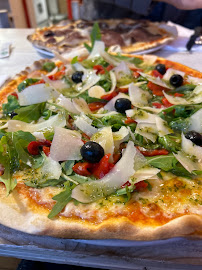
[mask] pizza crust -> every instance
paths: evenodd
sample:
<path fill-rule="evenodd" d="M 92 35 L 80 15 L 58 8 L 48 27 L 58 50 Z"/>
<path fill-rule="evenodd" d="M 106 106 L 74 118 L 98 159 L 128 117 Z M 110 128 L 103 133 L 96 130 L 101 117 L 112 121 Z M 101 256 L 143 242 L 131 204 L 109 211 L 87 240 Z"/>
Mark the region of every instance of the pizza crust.
<path fill-rule="evenodd" d="M 13 229 L 32 234 L 43 235 L 47 235 L 56 237 L 76 239 L 119 239 L 145 241 L 170 238 L 175 237 L 181 237 L 202 238 L 202 216 L 191 214 L 185 215 L 174 219 L 163 225 L 155 224 L 146 225 L 143 221 L 133 222 L 126 217 L 121 217 L 109 218 L 98 224 L 76 218 L 68 217 L 68 218 L 61 216 L 52 220 L 47 218 L 49 211 L 43 207 L 35 204 L 28 198 L 21 193 L 20 194 L 16 188 L 9 196 L 6 196 L 4 185 L 1 183 L 0 194 L 0 223 Z M 43 63 L 48 60 L 45 59 L 34 62 L 32 66 L 28 67 L 23 71 L 16 75 L 15 78 L 6 84 L 1 91 L 0 98 L 1 103 L 3 103 L 8 95 L 15 90 L 16 86 L 32 72 L 41 68 Z M 180 64 L 161 58 L 156 60 L 160 63 L 165 63 L 177 69 L 184 71 L 188 74 L 202 79 L 202 73 Z M 141 58 L 143 56 L 136 56 Z"/>

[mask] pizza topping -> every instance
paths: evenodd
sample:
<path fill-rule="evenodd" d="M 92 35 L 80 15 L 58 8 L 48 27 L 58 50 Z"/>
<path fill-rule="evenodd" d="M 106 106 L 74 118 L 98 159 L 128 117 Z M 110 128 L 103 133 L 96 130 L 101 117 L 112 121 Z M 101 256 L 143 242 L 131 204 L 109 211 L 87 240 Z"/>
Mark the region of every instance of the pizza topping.
<path fill-rule="evenodd" d="M 99 144 L 95 142 L 91 141 L 90 141 L 86 143 L 81 147 L 81 154 L 83 158 L 87 161 L 92 163 L 96 163 L 99 162 L 104 155 L 104 151 L 103 147 Z"/>
<path fill-rule="evenodd" d="M 86 203 L 87 203 L 98 200 L 98 199 L 106 196 L 109 195 L 114 192 L 125 183 L 129 180 L 129 179 L 134 173 L 134 163 L 136 159 L 138 160 L 138 155 L 136 155 L 137 151 L 132 142 L 130 141 L 128 144 L 126 149 L 122 157 L 116 164 L 109 173 L 104 176 L 100 181 L 89 181 L 83 184 L 77 186 L 72 192 L 72 198 L 76 199 L 81 202 Z M 138 167 L 138 161 L 137 162 L 136 166 Z M 124 169 L 127 167 L 127 170 Z"/>
<path fill-rule="evenodd" d="M 54 70 L 56 66 L 54 62 L 45 62 L 42 67 L 42 69 L 48 72 L 50 72 Z"/>
<path fill-rule="evenodd" d="M 183 133 L 182 136 L 182 150 L 186 153 L 192 156 L 197 158 L 197 159 L 201 161 L 202 159 L 202 147 L 199 146 L 195 144 L 189 139 L 187 139 L 184 135 Z"/>
<path fill-rule="evenodd" d="M 191 131 L 194 130 L 195 132 L 202 133 L 202 108 L 198 110 L 198 111 L 191 115 L 190 120 L 189 127 L 187 128 Z"/>
<path fill-rule="evenodd" d="M 160 64 L 156 65 L 155 69 L 162 75 L 164 75 L 166 72 L 166 68 L 164 64 Z"/>
<path fill-rule="evenodd" d="M 134 106 L 143 106 L 148 105 L 149 98 L 150 100 L 151 98 L 151 94 L 147 91 L 145 91 L 139 87 L 138 86 L 137 84 L 131 83 L 129 86 L 128 90 L 131 101 Z"/>
<path fill-rule="evenodd" d="M 76 83 L 78 83 L 82 82 L 82 78 L 84 74 L 84 72 L 82 71 L 76 71 L 76 72 L 72 74 L 72 81 Z"/>
<path fill-rule="evenodd" d="M 185 134 L 185 138 L 190 140 L 195 144 L 199 146 L 202 146 L 202 135 L 199 133 L 195 131 L 190 131 Z"/>
<path fill-rule="evenodd" d="M 51 99 L 53 94 L 53 89 L 52 89 L 44 84 L 36 84 L 38 85 L 33 85 L 29 86 L 23 90 L 23 91 L 18 94 L 18 98 L 20 106 L 25 106 L 39 103 L 44 102 Z"/>
<path fill-rule="evenodd" d="M 115 105 L 114 106 L 116 110 L 117 111 L 121 113 L 125 113 L 125 111 L 131 109 L 131 101 L 128 99 L 123 98 L 119 98 L 115 101 Z"/>
<path fill-rule="evenodd" d="M 83 145 L 83 142 L 82 142 L 80 133 L 76 131 L 64 129 L 65 128 L 56 127 L 53 139 L 50 150 L 50 156 L 53 160 L 57 161 L 72 160 L 80 160 L 81 158 L 80 149 Z"/>
<path fill-rule="evenodd" d="M 32 155 L 39 155 L 40 153 L 40 148 L 44 147 L 42 146 L 50 147 L 51 145 L 51 141 L 47 140 L 40 140 L 38 141 L 33 141 L 28 144 L 27 148 L 28 152 Z"/>
<path fill-rule="evenodd" d="M 178 74 L 175 74 L 171 76 L 169 82 L 170 80 L 170 84 L 175 87 L 178 87 L 182 85 L 183 81 L 183 77 L 182 76 Z"/>

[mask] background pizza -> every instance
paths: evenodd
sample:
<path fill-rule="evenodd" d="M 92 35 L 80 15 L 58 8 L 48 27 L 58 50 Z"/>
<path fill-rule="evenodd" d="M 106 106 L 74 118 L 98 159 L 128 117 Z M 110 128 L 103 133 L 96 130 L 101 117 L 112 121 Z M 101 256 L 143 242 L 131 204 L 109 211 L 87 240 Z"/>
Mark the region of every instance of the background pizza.
<path fill-rule="evenodd" d="M 113 19 L 109 20 L 98 20 L 98 22 L 102 36 L 102 40 L 111 51 L 117 50 L 124 53 L 140 52 L 149 49 L 158 47 L 166 44 L 174 39 L 177 34 L 175 27 L 170 27 L 163 23 L 156 23 L 144 20 L 118 19 Z M 42 28 L 38 28 L 32 35 L 28 36 L 28 40 L 35 46 L 52 51 L 56 51 L 60 53 L 71 51 L 73 48 L 81 46 L 85 43 L 90 43 L 90 35 L 94 22 L 90 21 L 79 20 L 74 22 L 65 21 L 53 26 Z"/>

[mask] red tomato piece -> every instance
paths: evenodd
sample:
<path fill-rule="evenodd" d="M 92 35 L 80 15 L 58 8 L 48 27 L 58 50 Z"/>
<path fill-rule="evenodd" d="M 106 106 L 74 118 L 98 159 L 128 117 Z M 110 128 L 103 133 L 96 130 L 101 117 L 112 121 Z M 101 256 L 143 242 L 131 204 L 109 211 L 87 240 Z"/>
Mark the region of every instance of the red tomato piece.
<path fill-rule="evenodd" d="M 142 191 L 146 189 L 148 185 L 144 180 L 142 181 L 141 181 L 135 184 L 135 190 L 140 191 Z"/>
<path fill-rule="evenodd" d="M 162 100 L 162 102 L 165 107 L 170 107 L 174 105 L 172 104 L 164 97 Z"/>
<path fill-rule="evenodd" d="M 170 90 L 166 88 L 158 85 L 152 82 L 148 82 L 148 88 L 152 91 L 154 95 L 159 96 L 164 96 L 163 93 L 163 89 L 164 91 L 168 91 Z"/>
<path fill-rule="evenodd" d="M 157 102 L 153 102 L 152 105 L 157 108 L 162 108 L 164 106 L 162 104 Z"/>
<path fill-rule="evenodd" d="M 114 66 L 110 64 L 110 65 L 107 66 L 106 70 L 109 71 L 113 69 L 114 67 Z"/>
<path fill-rule="evenodd" d="M 104 99 L 109 101 L 110 100 L 119 94 L 117 93 L 119 92 L 113 91 L 112 93 L 108 94 L 102 96 L 101 99 Z"/>
<path fill-rule="evenodd" d="M 154 156 L 161 155 L 165 155 L 169 154 L 169 150 L 168 152 L 166 149 L 157 149 L 153 150 L 148 150 L 144 151 L 138 150 L 145 156 Z"/>
<path fill-rule="evenodd" d="M 183 97 L 185 95 L 182 93 L 175 93 L 174 96 L 177 97 Z"/>
<path fill-rule="evenodd" d="M 152 70 L 151 75 L 155 77 L 160 77 L 161 78 L 164 76 L 156 70 L 154 70 L 156 69 Z"/>
<path fill-rule="evenodd" d="M 35 85 L 44 83 L 46 82 L 42 79 L 37 82 L 33 84 Z"/>
<path fill-rule="evenodd" d="M 92 168 L 92 164 L 88 162 L 79 162 L 75 164 L 72 169 L 73 169 L 74 172 L 78 174 L 83 176 L 87 176 L 91 175 L 91 171 L 90 173 L 89 169 Z"/>
<path fill-rule="evenodd" d="M 118 90 L 119 92 L 127 94 L 128 92 L 128 88 L 119 88 Z"/>
<path fill-rule="evenodd" d="M 38 155 L 40 154 L 40 150 L 39 147 L 42 146 L 50 147 L 51 145 L 51 141 L 47 140 L 39 140 L 37 141 L 33 141 L 28 144 L 27 148 L 28 152 L 32 155 Z"/>
<path fill-rule="evenodd" d="M 92 171 L 94 176 L 100 179 L 104 177 L 114 166 L 114 164 L 110 163 L 109 164 L 109 159 L 111 154 L 106 154 L 100 161 L 97 165 Z"/>
<path fill-rule="evenodd" d="M 15 96 L 18 100 L 18 94 L 15 92 L 11 93 L 12 96 Z"/>
<path fill-rule="evenodd" d="M 134 71 L 133 73 L 133 77 L 136 78 L 137 78 L 141 75 L 137 72 L 139 71 Z"/>
<path fill-rule="evenodd" d="M 125 119 L 125 124 L 130 124 L 135 123 L 137 122 L 133 119 L 129 117 L 127 117 L 126 121 Z"/>
<path fill-rule="evenodd" d="M 105 103 L 99 102 L 91 102 L 93 103 L 89 103 L 88 106 L 91 111 L 95 111 L 101 108 L 105 105 Z"/>
<path fill-rule="evenodd" d="M 105 73 L 104 67 L 101 65 L 96 65 L 92 68 L 95 70 L 97 70 L 96 74 L 103 74 Z M 101 73 L 101 72 L 102 72 L 103 73 Z"/>
<path fill-rule="evenodd" d="M 46 156 L 49 156 L 50 154 L 50 147 L 46 146 L 42 146 L 44 147 L 42 149 Z"/>

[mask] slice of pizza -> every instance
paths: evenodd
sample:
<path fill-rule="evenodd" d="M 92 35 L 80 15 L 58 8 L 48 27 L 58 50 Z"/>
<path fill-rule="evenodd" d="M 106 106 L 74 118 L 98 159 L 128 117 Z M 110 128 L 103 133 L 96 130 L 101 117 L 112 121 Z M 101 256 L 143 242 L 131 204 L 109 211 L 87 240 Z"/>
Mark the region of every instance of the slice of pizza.
<path fill-rule="evenodd" d="M 156 23 L 145 20 L 119 19 L 112 19 L 108 20 L 97 20 L 101 32 L 103 41 L 109 49 L 109 51 L 118 51 L 122 53 L 126 53 L 139 52 L 154 48 L 157 49 L 176 38 L 177 34 L 176 28 L 172 26 L 172 27 L 164 23 Z M 28 40 L 35 46 L 44 49 L 52 51 L 56 51 L 60 53 L 69 52 L 75 48 L 82 47 L 84 43 L 88 43 L 90 46 L 90 36 L 94 23 L 93 21 L 88 21 L 80 20 L 74 22 L 64 21 L 56 25 L 42 28 L 37 28 L 33 34 L 28 36 Z"/>
<path fill-rule="evenodd" d="M 67 59 L 60 56 L 60 60 L 43 60 L 35 62 L 33 66 L 24 71 L 2 88 L 0 94 L 2 109 L 0 123 L 0 173 L 0 198 L 1 224 L 29 233 L 71 238 L 98 239 L 115 238 L 133 240 L 145 240 L 162 239 L 179 236 L 189 236 L 200 238 L 202 230 L 202 121 L 202 76 L 200 72 L 176 63 L 152 55 L 142 56 L 113 55 L 106 52 L 103 41 L 96 41 L 92 51 L 88 56 Z"/>

